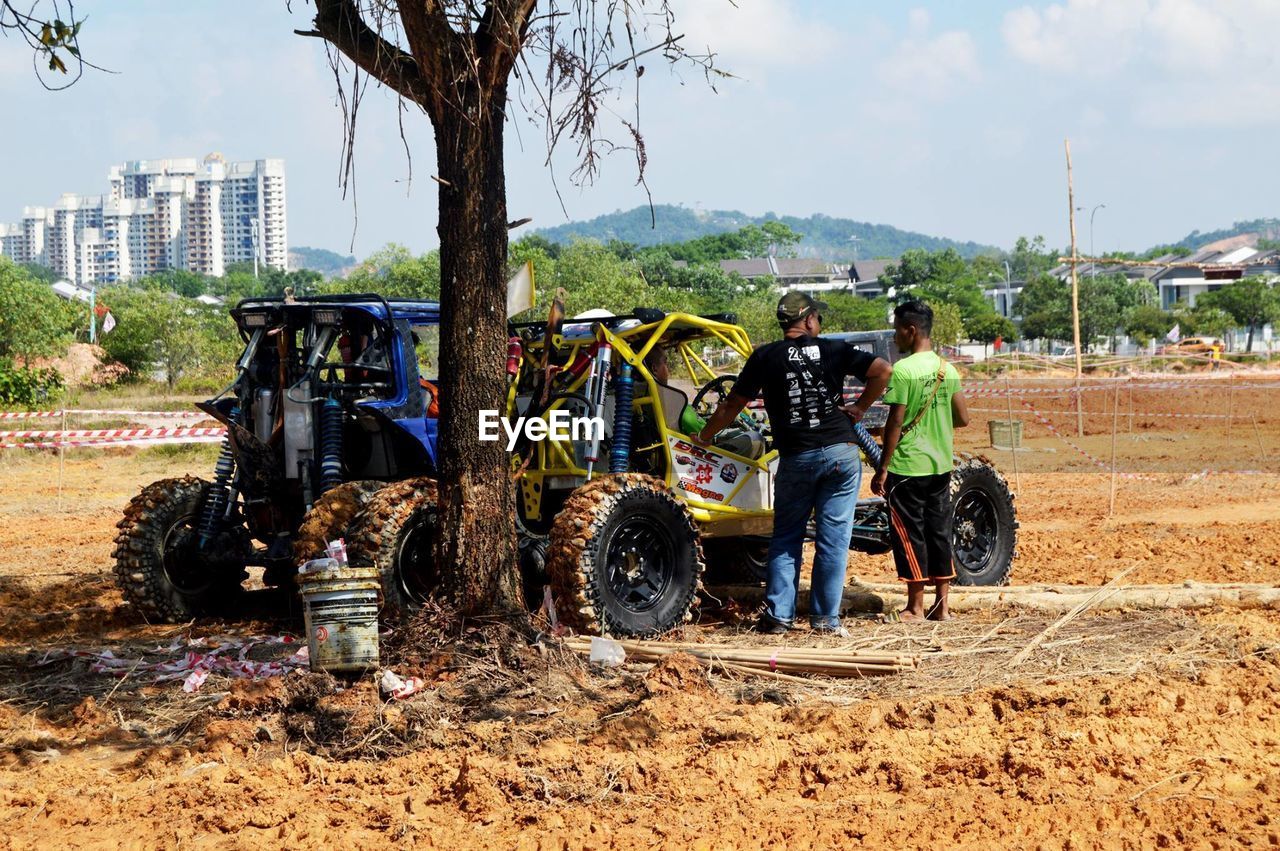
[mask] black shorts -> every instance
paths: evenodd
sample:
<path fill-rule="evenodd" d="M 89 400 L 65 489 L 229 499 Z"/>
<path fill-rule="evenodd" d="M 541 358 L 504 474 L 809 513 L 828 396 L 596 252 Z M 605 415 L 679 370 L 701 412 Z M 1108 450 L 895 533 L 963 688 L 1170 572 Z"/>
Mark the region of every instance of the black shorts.
<path fill-rule="evenodd" d="M 952 558 L 952 507 L 950 493 L 951 473 L 926 476 L 902 476 L 889 472 L 886 483 L 892 535 L 892 547 L 899 578 L 907 582 L 940 581 L 954 578 L 955 574 Z"/>

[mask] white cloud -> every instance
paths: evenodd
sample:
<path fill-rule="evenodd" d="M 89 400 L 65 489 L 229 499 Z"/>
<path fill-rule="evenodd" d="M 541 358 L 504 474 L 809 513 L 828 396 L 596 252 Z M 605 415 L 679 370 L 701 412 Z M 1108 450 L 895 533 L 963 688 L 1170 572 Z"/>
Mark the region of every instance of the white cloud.
<path fill-rule="evenodd" d="M 969 33 L 964 31 L 949 31 L 931 36 L 929 13 L 922 9 L 914 9 L 909 14 L 909 32 L 890 55 L 877 64 L 875 72 L 880 82 L 900 95 L 939 99 L 947 95 L 959 86 L 977 79 L 979 75 L 979 65 L 975 43 Z"/>
<path fill-rule="evenodd" d="M 1274 48 L 1274 35 L 1280 28 L 1280 4 L 1274 0 L 1069 0 L 1040 9 L 1024 5 L 1005 14 L 1001 29 L 1005 44 L 1015 58 L 1051 73 L 1079 80 L 1101 82 L 1134 101 L 1131 109 L 1142 123 L 1163 126 L 1243 124 L 1256 125 L 1280 121 L 1280 115 L 1270 108 L 1280 97 L 1280 52 Z"/>
<path fill-rule="evenodd" d="M 1001 30 L 1006 44 L 1016 57 L 1031 64 L 1052 70 L 1091 74 L 1103 73 L 1122 66 L 1133 57 L 1135 34 L 1139 31 L 1151 5 L 1147 0 L 1068 0 L 1066 6 L 1053 4 L 1041 11 L 1028 5 L 1006 13 Z"/>
<path fill-rule="evenodd" d="M 816 63 L 829 55 L 836 45 L 835 35 L 817 19 L 803 18 L 795 0 L 705 0 L 683 0 L 673 3 L 676 32 L 685 34 L 685 47 L 693 53 L 708 48 L 717 54 L 718 64 L 731 71 L 769 66 L 794 66 Z"/>

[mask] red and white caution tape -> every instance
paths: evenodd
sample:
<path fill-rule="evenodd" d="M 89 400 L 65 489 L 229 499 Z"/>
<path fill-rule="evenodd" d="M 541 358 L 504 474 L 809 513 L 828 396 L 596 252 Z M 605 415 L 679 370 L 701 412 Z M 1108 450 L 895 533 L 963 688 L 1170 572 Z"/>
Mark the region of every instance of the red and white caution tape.
<path fill-rule="evenodd" d="M 1103 470 L 1110 472 L 1111 466 L 1090 453 L 1065 436 L 1047 419 L 1028 402 L 1024 400 L 1019 400 L 1020 404 L 1027 408 L 1040 424 L 1044 426 L 1053 434 L 1093 464 Z M 1137 473 L 1122 472 L 1117 474 L 1123 479 L 1151 480 L 1155 477 Z"/>
<path fill-rule="evenodd" d="M 1202 419 L 1230 419 L 1241 420 L 1240 416 L 1231 417 L 1225 414 L 1195 414 L 1173 413 L 1147 413 L 1138 411 L 1130 412 L 1121 411 L 1121 417 L 1148 418 L 1179 418 Z M 969 407 L 968 410 L 972 412 L 1007 415 L 1007 409 L 1000 409 Z M 1045 415 L 1069 416 L 1076 417 L 1076 411 L 1046 411 Z M 1111 412 L 1093 412 L 1085 411 L 1085 416 L 1112 416 Z"/>
<path fill-rule="evenodd" d="M 80 429 L 33 431 L 0 431 L 0 440 L 14 440 L 19 438 L 71 440 L 117 438 L 123 439 L 142 438 L 182 438 L 189 435 L 196 439 L 211 435 L 223 435 L 228 431 L 219 426 L 212 429 L 189 429 L 189 427 L 174 427 L 174 429 Z"/>
<path fill-rule="evenodd" d="M 133 416 L 151 418 L 204 418 L 208 415 L 199 411 L 154 411 L 91 409 L 67 409 L 54 411 L 0 412 L 0 419 L 54 418 L 65 415 L 70 416 Z"/>
<path fill-rule="evenodd" d="M 0 412 L 0 419 L 17 419 L 40 418 L 48 418 L 61 416 L 63 411 L 33 411 L 31 412 Z"/>
<path fill-rule="evenodd" d="M 49 449 L 63 447 L 111 447 L 195 443 L 219 443 L 225 434 L 225 428 L 175 428 L 170 429 L 126 430 L 144 432 L 144 434 L 124 436 L 51 439 L 1 442 L 0 449 Z M 63 433 L 49 432 L 45 434 L 56 436 Z M 4 439 L 4 433 L 0 433 L 0 441 Z"/>

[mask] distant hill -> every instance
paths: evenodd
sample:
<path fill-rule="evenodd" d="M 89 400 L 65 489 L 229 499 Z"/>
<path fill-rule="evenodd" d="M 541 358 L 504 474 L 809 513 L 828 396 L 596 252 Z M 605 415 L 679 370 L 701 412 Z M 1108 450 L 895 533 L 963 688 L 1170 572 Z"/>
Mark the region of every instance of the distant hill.
<path fill-rule="evenodd" d="M 1190 250 L 1195 251 L 1207 245 L 1236 237 L 1247 236 L 1270 240 L 1280 239 L 1280 219 L 1267 218 L 1236 222 L 1229 228 L 1205 232 L 1195 230 L 1180 240 L 1169 244 L 1185 247 Z M 1255 240 L 1245 240 L 1252 244 Z"/>
<path fill-rule="evenodd" d="M 652 218 L 649 207 L 638 207 L 629 211 L 618 211 L 583 222 L 572 222 L 535 231 L 546 239 L 565 244 L 576 238 L 594 239 L 603 242 L 616 239 L 642 246 L 685 241 L 708 235 L 735 231 L 747 225 L 776 219 L 804 236 L 796 249 L 798 256 L 828 260 L 849 260 L 856 256 L 863 259 L 896 258 L 910 248 L 922 248 L 930 251 L 952 248 L 967 258 L 999 250 L 994 247 L 971 242 L 963 242 L 902 230 L 888 225 L 874 224 L 816 214 L 805 218 L 768 213 L 763 216 L 750 216 L 738 211 L 704 211 L 670 205 L 655 205 Z"/>
<path fill-rule="evenodd" d="M 290 247 L 289 252 L 289 269 L 309 269 L 320 273 L 328 277 L 340 277 L 357 264 L 356 257 L 349 255 L 342 255 L 326 249 L 304 247 Z"/>

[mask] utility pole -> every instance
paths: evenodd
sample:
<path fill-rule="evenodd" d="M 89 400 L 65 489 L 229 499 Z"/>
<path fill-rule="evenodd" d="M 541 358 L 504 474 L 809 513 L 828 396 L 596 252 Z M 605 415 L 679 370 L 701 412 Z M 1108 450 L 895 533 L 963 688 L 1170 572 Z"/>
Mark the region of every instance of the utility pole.
<path fill-rule="evenodd" d="M 1079 313 L 1079 292 L 1077 272 L 1078 254 L 1072 174 L 1072 163 L 1069 139 L 1064 140 L 1066 159 L 1068 187 L 1068 200 L 1071 246 L 1071 254 L 1072 316 L 1075 359 L 1075 382 L 1077 417 L 1077 436 L 1083 436 L 1083 423 L 1082 400 L 1080 385 L 1082 374 L 1082 358 Z"/>
<path fill-rule="evenodd" d="M 91 284 L 89 307 L 89 343 L 92 344 L 96 342 L 96 279 Z"/>

